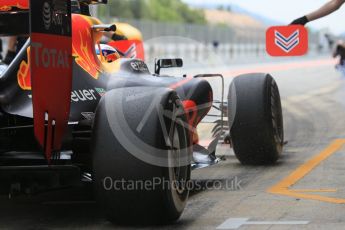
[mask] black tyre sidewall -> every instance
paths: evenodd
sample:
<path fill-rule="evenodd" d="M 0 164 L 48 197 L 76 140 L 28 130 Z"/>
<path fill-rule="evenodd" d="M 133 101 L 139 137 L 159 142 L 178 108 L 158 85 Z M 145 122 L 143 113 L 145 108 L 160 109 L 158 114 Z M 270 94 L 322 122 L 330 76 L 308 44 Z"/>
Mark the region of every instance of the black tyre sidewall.
<path fill-rule="evenodd" d="M 279 91 L 276 83 L 270 75 L 266 74 L 250 74 L 236 77 L 230 87 L 229 96 L 229 119 L 231 127 L 231 135 L 232 143 L 236 156 L 242 164 L 258 165 L 271 164 L 276 162 L 279 158 L 282 151 L 283 138 L 283 119 Z M 281 127 L 277 132 L 277 126 Z"/>
<path fill-rule="evenodd" d="M 106 191 L 103 186 L 102 182 L 105 177 L 111 177 L 113 180 L 152 181 L 152 178 L 161 178 L 162 181 L 170 181 L 171 177 L 171 168 L 152 165 L 138 159 L 126 150 L 114 135 L 107 120 L 105 103 L 101 101 L 96 113 L 92 140 L 93 158 L 94 180 L 96 196 L 102 210 L 109 220 L 119 223 L 126 224 L 130 223 L 139 224 L 156 224 L 174 221 L 179 218 L 183 211 L 187 201 L 189 192 L 188 190 L 181 194 L 176 194 L 175 189 L 169 189 L 168 184 L 161 184 L 151 191 L 144 190 L 134 191 L 118 191 L 114 190 Z M 147 127 L 151 127 L 151 129 L 144 130 L 142 138 L 148 143 L 162 149 L 167 148 L 163 135 L 159 128 L 160 122 L 156 114 L 152 114 Z M 175 93 L 168 91 L 156 96 L 162 96 L 161 104 L 166 107 L 169 106 L 169 101 L 173 101 L 175 105 L 182 106 Z M 189 136 L 183 136 L 189 132 L 184 127 L 181 137 L 187 146 L 186 154 L 191 154 L 190 143 Z M 128 115 L 133 123 L 133 127 L 136 127 L 136 119 L 141 116 L 135 111 L 128 111 Z M 186 173 L 186 180 L 188 181 L 190 177 L 190 165 L 185 167 Z M 180 113 L 177 118 L 186 121 L 184 113 Z M 114 97 L 114 106 L 116 106 L 116 94 L 107 96 Z M 166 127 L 176 127 L 176 124 L 171 125 L 171 121 Z M 143 102 L 135 102 L 144 107 Z M 113 100 L 112 97 L 107 99 Z"/>

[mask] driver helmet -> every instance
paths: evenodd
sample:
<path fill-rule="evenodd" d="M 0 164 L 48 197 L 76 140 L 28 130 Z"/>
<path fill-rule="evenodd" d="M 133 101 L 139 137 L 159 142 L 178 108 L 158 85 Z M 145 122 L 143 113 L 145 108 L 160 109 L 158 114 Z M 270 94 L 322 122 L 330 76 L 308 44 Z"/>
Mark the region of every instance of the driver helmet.
<path fill-rule="evenodd" d="M 116 49 L 108 45 L 105 44 L 95 45 L 96 54 L 99 56 L 100 54 L 99 45 L 102 52 L 102 55 L 108 63 L 112 62 L 120 58 L 120 56 Z"/>

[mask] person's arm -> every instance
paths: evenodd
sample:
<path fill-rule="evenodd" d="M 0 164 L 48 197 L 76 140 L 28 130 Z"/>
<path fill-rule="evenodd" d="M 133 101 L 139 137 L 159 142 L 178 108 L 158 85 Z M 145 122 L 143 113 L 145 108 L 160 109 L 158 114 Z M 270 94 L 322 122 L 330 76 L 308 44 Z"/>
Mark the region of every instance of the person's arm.
<path fill-rule="evenodd" d="M 316 20 L 320 18 L 324 17 L 334 12 L 340 8 L 345 2 L 345 0 L 333 0 L 327 3 L 322 7 L 316 11 L 311 13 L 307 15 L 308 20 L 311 21 Z"/>
<path fill-rule="evenodd" d="M 326 16 L 334 12 L 340 8 L 345 2 L 345 0 L 332 0 L 330 1 L 317 10 L 307 15 L 302 17 L 295 20 L 290 24 L 293 24 L 304 25 L 311 21 L 313 21 Z"/>

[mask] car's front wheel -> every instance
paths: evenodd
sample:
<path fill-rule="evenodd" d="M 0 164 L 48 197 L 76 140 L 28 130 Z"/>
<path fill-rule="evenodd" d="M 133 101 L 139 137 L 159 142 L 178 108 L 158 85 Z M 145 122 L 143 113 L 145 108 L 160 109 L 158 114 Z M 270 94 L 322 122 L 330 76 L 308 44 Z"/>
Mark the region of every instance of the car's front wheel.
<path fill-rule="evenodd" d="M 268 74 L 262 74 L 246 74 L 235 78 L 230 86 L 228 101 L 229 108 L 228 115 L 232 145 L 236 156 L 242 164 L 257 165 L 262 165 L 275 163 L 279 158 L 282 152 L 284 140 L 283 118 L 280 95 L 278 87 L 274 79 Z"/>

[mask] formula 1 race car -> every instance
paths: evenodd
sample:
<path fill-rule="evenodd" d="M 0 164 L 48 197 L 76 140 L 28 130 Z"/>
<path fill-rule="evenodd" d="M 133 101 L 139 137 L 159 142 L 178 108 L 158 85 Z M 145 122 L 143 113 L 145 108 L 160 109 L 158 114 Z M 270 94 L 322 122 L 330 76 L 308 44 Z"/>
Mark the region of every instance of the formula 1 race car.
<path fill-rule="evenodd" d="M 178 77 L 159 75 L 162 68 L 183 67 L 182 59 L 162 59 L 156 61 L 155 73 L 151 73 L 144 61 L 144 51 L 140 32 L 127 24 L 102 24 L 99 19 L 89 16 L 89 4 L 107 3 L 105 0 L 84 0 L 74 1 L 66 0 L 30 0 L 3 0 L 0 4 L 0 36 L 14 36 L 26 38 L 26 42 L 9 65 L 0 64 L 0 193 L 13 195 L 24 194 L 33 194 L 51 189 L 57 189 L 88 183 L 92 184 L 97 202 L 107 218 L 115 222 L 162 223 L 178 220 L 184 209 L 189 195 L 188 184 L 192 170 L 214 165 L 219 162 L 214 146 L 218 143 L 220 136 L 216 135 L 208 148 L 199 145 L 197 127 L 213 106 L 213 91 L 206 77 L 223 77 L 219 75 L 198 75 L 194 77 Z M 274 164 L 278 159 L 283 149 L 283 121 L 279 91 L 274 79 L 268 74 L 254 73 L 236 77 L 229 88 L 228 102 L 220 101 L 219 108 L 228 121 L 230 134 L 228 138 L 239 161 L 244 164 L 257 165 Z M 101 44 L 105 37 L 112 39 Z"/>

